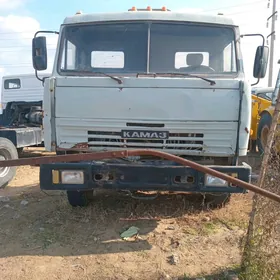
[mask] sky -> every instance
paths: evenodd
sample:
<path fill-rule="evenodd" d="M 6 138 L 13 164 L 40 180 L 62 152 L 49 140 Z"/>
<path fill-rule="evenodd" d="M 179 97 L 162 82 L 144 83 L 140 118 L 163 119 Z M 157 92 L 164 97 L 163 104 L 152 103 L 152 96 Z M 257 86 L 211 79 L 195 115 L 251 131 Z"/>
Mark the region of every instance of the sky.
<path fill-rule="evenodd" d="M 58 31 L 61 23 L 66 16 L 74 15 L 79 10 L 85 13 L 126 11 L 133 6 L 140 8 L 145 8 L 149 6 L 156 8 L 166 7 L 173 11 L 212 14 L 222 13 L 226 16 L 233 18 L 240 27 L 241 34 L 252 33 L 260 33 L 266 36 L 270 34 L 271 26 L 271 21 L 266 21 L 272 12 L 272 0 L 239 0 L 231 1 L 217 0 L 199 0 L 195 1 L 191 0 L 127 0 L 105 0 L 101 1 L 87 0 L 50 0 L 46 1 L 38 0 L 0 0 L 0 79 L 2 75 L 16 74 L 33 73 L 31 57 L 31 40 L 37 30 L 51 30 Z M 261 44 L 260 38 L 243 38 L 241 42 L 245 68 L 247 78 L 253 82 L 255 81 L 252 75 L 255 51 L 257 46 Z M 275 83 L 280 65 L 276 64 L 280 57 L 280 17 L 276 22 L 276 37 L 275 43 L 273 87 Z M 49 63 L 48 72 L 52 72 L 52 62 L 55 52 L 57 36 L 47 36 Z M 261 81 L 258 86 L 267 86 L 267 82 L 268 70 L 266 78 Z M 280 3 L 278 3 L 277 9 L 280 9 Z"/>

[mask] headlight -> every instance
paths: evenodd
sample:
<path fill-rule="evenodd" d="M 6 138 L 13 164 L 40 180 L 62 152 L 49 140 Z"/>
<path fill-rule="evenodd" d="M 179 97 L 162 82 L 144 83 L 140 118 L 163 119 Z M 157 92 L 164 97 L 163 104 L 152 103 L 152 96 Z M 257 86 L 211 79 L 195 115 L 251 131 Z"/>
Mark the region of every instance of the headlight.
<path fill-rule="evenodd" d="M 205 179 L 205 186 L 211 187 L 212 186 L 222 187 L 226 187 L 228 186 L 228 182 L 222 179 L 206 174 Z"/>
<path fill-rule="evenodd" d="M 84 175 L 83 171 L 71 170 L 67 171 L 61 171 L 61 180 L 63 184 L 83 184 L 84 182 Z"/>

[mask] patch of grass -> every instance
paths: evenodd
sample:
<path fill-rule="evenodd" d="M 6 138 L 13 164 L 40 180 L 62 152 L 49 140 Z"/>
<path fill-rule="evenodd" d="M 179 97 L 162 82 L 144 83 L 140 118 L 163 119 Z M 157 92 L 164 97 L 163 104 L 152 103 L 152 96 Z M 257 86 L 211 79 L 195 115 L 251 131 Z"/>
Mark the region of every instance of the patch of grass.
<path fill-rule="evenodd" d="M 34 237 L 37 242 L 42 248 L 44 250 L 45 250 L 52 244 L 57 242 L 58 241 L 58 237 L 55 231 L 49 230 L 51 229 L 47 229 L 43 228 L 45 229 L 37 233 Z"/>
<path fill-rule="evenodd" d="M 221 219 L 217 219 L 216 221 L 224 226 L 230 230 L 233 230 L 237 228 L 241 230 L 246 230 L 248 227 L 249 220 L 241 220 L 228 218 L 223 218 Z"/>
<path fill-rule="evenodd" d="M 209 235 L 217 233 L 221 228 L 221 223 L 215 220 L 204 223 L 202 223 L 198 225 L 193 225 L 192 227 L 188 226 L 183 228 L 182 231 L 183 233 L 194 236 L 205 235 Z"/>
<path fill-rule="evenodd" d="M 185 227 L 182 229 L 183 233 L 191 235 L 198 235 L 198 230 L 196 228 L 192 227 Z"/>
<path fill-rule="evenodd" d="M 185 273 L 182 279 L 183 280 L 189 280 L 190 279 Z"/>
<path fill-rule="evenodd" d="M 177 279 L 181 280 L 194 280 L 198 279 L 213 280 L 226 280 L 229 278 L 226 276 L 232 273 L 239 275 L 241 271 L 240 266 L 241 265 L 238 264 L 228 267 L 227 268 L 210 275 L 198 275 L 195 277 L 190 277 L 185 274 Z"/>
<path fill-rule="evenodd" d="M 214 234 L 218 232 L 220 228 L 220 225 L 214 221 L 212 222 L 208 222 L 202 225 L 202 229 L 201 230 L 202 234 L 209 235 Z"/>

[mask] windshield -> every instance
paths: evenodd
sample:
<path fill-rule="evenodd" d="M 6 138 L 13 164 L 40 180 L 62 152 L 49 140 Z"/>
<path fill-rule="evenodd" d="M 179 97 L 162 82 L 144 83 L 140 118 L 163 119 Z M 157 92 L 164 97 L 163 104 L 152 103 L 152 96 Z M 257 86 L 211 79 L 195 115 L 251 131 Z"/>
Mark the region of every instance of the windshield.
<path fill-rule="evenodd" d="M 227 27 L 210 26 L 186 23 L 138 23 L 123 23 L 97 24 L 73 26 L 66 26 L 63 30 L 59 58 L 58 70 L 61 75 L 73 75 L 77 74 L 88 75 L 92 72 L 99 72 L 115 74 L 158 73 L 195 73 L 213 75 L 230 74 L 237 73 L 234 29 Z"/>

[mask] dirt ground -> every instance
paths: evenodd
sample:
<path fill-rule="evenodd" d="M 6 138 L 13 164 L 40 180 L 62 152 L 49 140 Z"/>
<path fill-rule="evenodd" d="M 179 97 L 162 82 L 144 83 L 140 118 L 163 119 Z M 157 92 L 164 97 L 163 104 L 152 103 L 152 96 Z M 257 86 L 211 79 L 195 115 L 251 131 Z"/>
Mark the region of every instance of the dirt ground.
<path fill-rule="evenodd" d="M 225 269 L 234 268 L 240 264 L 241 256 L 241 245 L 246 232 L 251 203 L 252 194 L 238 195 L 233 195 L 231 202 L 225 207 L 220 209 L 208 209 L 203 205 L 200 197 L 185 195 L 164 195 L 152 201 L 139 201 L 123 195 L 112 193 L 95 194 L 92 204 L 87 209 L 74 209 L 69 206 L 64 193 L 60 192 L 52 192 L 44 193 L 39 190 L 39 167 L 24 166 L 18 169 L 16 177 L 5 190 L 0 190 L 1 201 L 0 205 L 0 279 L 6 280 L 81 279 L 186 279 L 203 275 L 211 275 Z M 139 235 L 131 240 L 122 240 L 119 234 L 131 226 L 139 227 Z M 25 152 L 30 155 L 30 151 Z"/>

